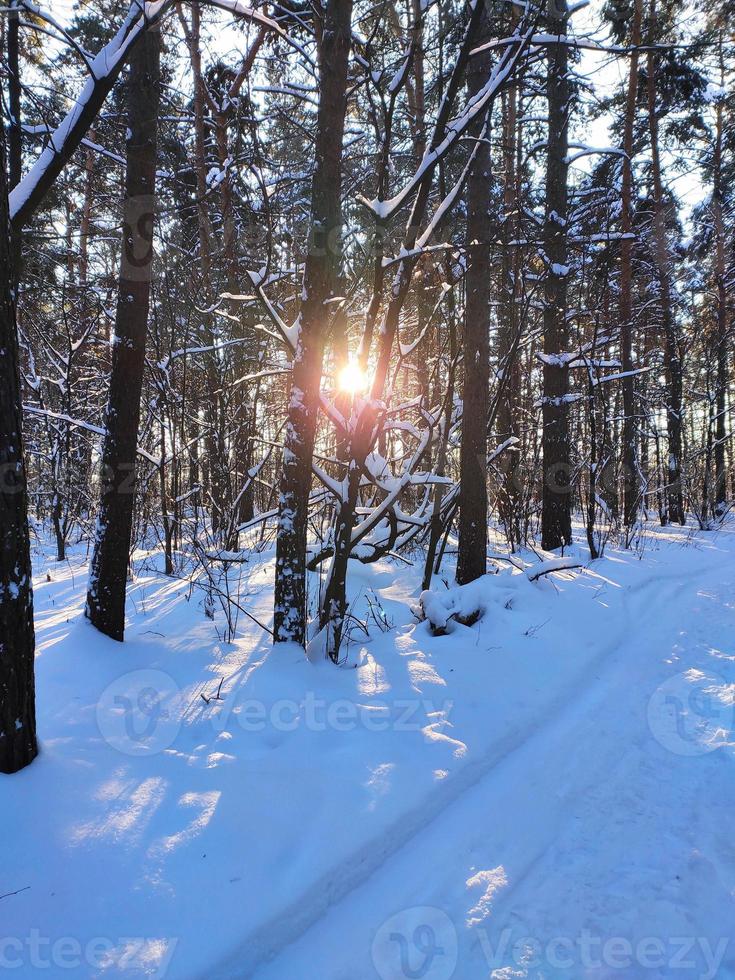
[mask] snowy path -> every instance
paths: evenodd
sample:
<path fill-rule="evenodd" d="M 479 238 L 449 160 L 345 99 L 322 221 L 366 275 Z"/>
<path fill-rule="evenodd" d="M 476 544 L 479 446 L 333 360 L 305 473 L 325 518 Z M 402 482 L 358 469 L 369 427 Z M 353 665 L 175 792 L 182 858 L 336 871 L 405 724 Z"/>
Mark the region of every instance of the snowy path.
<path fill-rule="evenodd" d="M 418 595 L 417 571 L 389 561 L 351 571 L 355 609 L 371 594 L 391 624 L 354 643 L 354 670 L 309 663 L 298 649 L 274 650 L 250 623 L 232 644 L 223 643 L 188 581 L 163 577 L 144 554 L 129 596 L 129 624 L 124 647 L 102 637 L 80 618 L 86 577 L 84 552 L 62 567 L 45 554 L 36 555 L 37 669 L 42 753 L 32 767 L 0 786 L 5 846 L 0 863 L 0 969 L 31 977 L 36 966 L 86 980 L 135 977 L 174 980 L 434 980 L 735 978 L 735 949 L 726 945 L 735 924 L 735 851 L 731 831 L 735 800 L 735 534 L 650 529 L 641 552 L 615 550 L 586 569 L 531 582 L 518 568 L 479 581 L 482 621 L 436 638 L 409 610 Z M 266 622 L 272 603 L 273 556 L 265 554 L 247 568 L 239 587 L 253 613 Z M 222 701 L 202 700 L 221 688 Z"/>
<path fill-rule="evenodd" d="M 358 888 L 256 975 L 257 980 L 316 977 L 322 980 L 481 977 L 735 977 L 735 943 L 728 943 L 735 927 L 735 843 L 726 831 L 735 812 L 735 768 L 731 730 L 735 675 L 735 571 L 731 556 L 691 561 L 674 575 L 663 573 L 633 588 L 623 602 L 629 635 L 590 680 L 587 689 L 452 804 Z"/>

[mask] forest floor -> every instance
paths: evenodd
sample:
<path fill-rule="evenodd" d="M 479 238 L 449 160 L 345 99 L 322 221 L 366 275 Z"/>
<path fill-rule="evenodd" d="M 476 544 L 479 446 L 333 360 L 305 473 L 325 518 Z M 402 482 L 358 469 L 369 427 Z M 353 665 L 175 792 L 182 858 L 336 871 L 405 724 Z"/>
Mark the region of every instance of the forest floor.
<path fill-rule="evenodd" d="M 87 557 L 78 548 L 60 565 L 41 547 L 35 556 L 39 758 L 27 771 L 1 782 L 0 967 L 16 975 L 198 978 L 255 977 L 259 980 L 474 980 L 478 978 L 735 978 L 735 526 L 713 533 L 650 527 L 634 552 L 609 547 L 605 557 L 580 570 L 556 572 L 535 582 L 507 563 L 476 588 L 485 614 L 473 627 L 450 624 L 448 636 L 435 636 L 411 613 L 419 594 L 420 569 L 390 560 L 352 570 L 353 610 L 371 635 L 354 628 L 347 666 L 310 662 L 292 646 L 272 652 L 269 636 L 241 615 L 234 643 L 223 642 L 221 611 L 207 618 L 203 591 L 163 575 L 142 555 L 130 591 L 126 643 L 107 641 L 82 619 Z M 266 553 L 241 566 L 240 603 L 265 623 L 271 617 L 273 554 Z"/>

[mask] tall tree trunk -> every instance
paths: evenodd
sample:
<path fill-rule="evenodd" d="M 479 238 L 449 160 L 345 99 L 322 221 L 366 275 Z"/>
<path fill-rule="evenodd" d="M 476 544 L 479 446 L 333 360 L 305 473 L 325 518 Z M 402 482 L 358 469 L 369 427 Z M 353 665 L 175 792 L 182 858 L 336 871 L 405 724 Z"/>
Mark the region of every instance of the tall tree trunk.
<path fill-rule="evenodd" d="M 22 132 L 20 58 L 19 11 L 17 7 L 17 0 L 11 0 L 7 24 L 7 57 L 9 77 L 8 84 L 8 104 L 10 119 L 8 130 L 8 189 L 11 190 L 19 184 L 22 176 Z M 10 254 L 13 272 L 13 289 L 17 288 L 20 271 L 21 253 L 21 228 L 15 225 L 11 230 L 11 250 Z"/>
<path fill-rule="evenodd" d="M 568 138 L 571 90 L 568 74 L 567 13 L 566 0 L 557 0 L 550 6 L 549 33 L 559 38 L 559 43 L 549 45 L 547 90 L 548 110 L 548 155 L 546 181 L 546 214 L 543 237 L 548 266 L 546 273 L 544 315 L 544 347 L 542 421 L 543 482 L 542 497 L 542 548 L 555 549 L 571 542 L 571 470 L 568 410 L 568 366 L 563 357 L 568 347 L 567 315 L 567 288 Z"/>
<path fill-rule="evenodd" d="M 449 363 L 446 398 L 437 458 L 436 475 L 443 478 L 446 474 L 448 451 L 454 405 L 455 380 L 457 357 L 457 338 L 454 290 L 450 290 L 448 297 Z M 437 484 L 433 489 L 433 502 L 428 541 L 422 584 L 422 590 L 430 589 L 434 565 L 441 537 L 445 530 L 445 525 L 442 504 L 447 488 L 442 484 Z"/>
<path fill-rule="evenodd" d="M 426 9 L 420 0 L 410 0 L 410 6 L 412 22 L 411 31 L 414 51 L 413 58 L 413 84 L 407 87 L 407 92 L 411 113 L 412 131 L 416 164 L 420 163 L 426 148 L 426 117 L 425 94 L 425 56 L 424 19 L 426 15 Z"/>
<path fill-rule="evenodd" d="M 588 406 L 590 457 L 589 470 L 586 533 L 590 556 L 594 560 L 600 557 L 600 537 L 596 530 L 598 489 L 598 445 L 597 418 L 598 412 L 595 385 L 592 371 L 590 369 L 588 379 L 588 392 L 587 396 Z"/>
<path fill-rule="evenodd" d="M 37 755 L 35 710 L 33 597 L 27 512 L 27 485 L 23 451 L 21 397 L 14 295 L 14 266 L 12 262 L 4 127 L 0 126 L 0 295 L 0 773 L 13 773 L 28 765 Z"/>
<path fill-rule="evenodd" d="M 647 59 L 647 96 L 653 184 L 653 227 L 655 260 L 660 292 L 660 301 L 664 338 L 665 369 L 667 385 L 666 408 L 669 449 L 666 484 L 668 519 L 683 525 L 686 520 L 683 501 L 682 470 L 683 383 L 679 333 L 673 308 L 671 262 L 666 233 L 666 209 L 661 172 L 655 74 L 656 12 L 656 0 L 651 0 L 649 48 Z"/>
<path fill-rule="evenodd" d="M 503 247 L 500 289 L 498 353 L 501 375 L 497 415 L 497 438 L 500 445 L 512 438 L 520 439 L 520 424 L 521 385 L 519 351 L 518 281 L 520 276 L 520 248 L 514 243 L 520 238 L 521 224 L 521 169 L 519 162 L 521 139 L 518 120 L 519 84 L 513 84 L 503 95 L 503 158 L 504 162 L 503 215 L 501 234 Z M 511 549 L 515 550 L 521 542 L 521 470 L 518 452 L 508 452 L 503 454 L 498 463 L 503 479 L 500 490 L 499 511 Z"/>
<path fill-rule="evenodd" d="M 267 32 L 263 25 L 252 43 L 232 84 L 221 96 L 221 101 L 214 115 L 218 160 L 224 176 L 220 184 L 223 232 L 223 248 L 224 264 L 227 271 L 227 291 L 235 295 L 239 289 L 240 271 L 237 244 L 237 222 L 233 192 L 230 138 L 230 125 L 236 100 L 244 83 L 251 71 L 256 57 L 264 42 Z M 237 504 L 231 516 L 232 528 L 227 546 L 237 548 L 237 525 L 251 521 L 254 515 L 255 481 L 248 478 L 254 459 L 254 442 L 257 426 L 257 402 L 254 396 L 259 387 L 257 382 L 239 385 L 235 394 L 235 415 L 237 420 L 236 471 L 239 482 L 243 484 Z M 258 362 L 259 347 L 253 319 L 253 311 L 250 306 L 241 311 L 233 303 L 228 311 L 240 319 L 242 344 L 235 347 L 234 364 L 238 378 L 252 372 Z"/>
<path fill-rule="evenodd" d="M 488 114 L 470 134 L 482 141 L 475 156 L 467 181 L 466 255 L 468 263 L 465 280 L 465 304 L 463 340 L 462 436 L 460 450 L 459 543 L 456 575 L 458 583 L 465 584 L 485 574 L 487 545 L 487 434 L 489 379 L 489 311 L 491 278 L 489 269 L 491 224 L 489 209 L 492 178 L 489 147 L 487 140 Z M 473 57 L 467 75 L 468 101 L 478 93 L 490 75 L 491 63 L 489 52 Z M 483 39 L 488 35 L 486 21 L 482 29 Z"/>
<path fill-rule="evenodd" d="M 319 47 L 320 93 L 315 151 L 315 167 L 312 185 L 310 242 L 305 265 L 297 347 L 294 358 L 280 489 L 274 606 L 274 638 L 276 642 L 292 640 L 304 646 L 306 639 L 306 557 L 308 501 L 311 484 L 311 468 L 316 429 L 326 320 L 339 275 L 340 255 L 338 240 L 341 218 L 342 151 L 347 100 L 348 62 L 351 38 L 352 0 L 327 0 Z"/>
<path fill-rule="evenodd" d="M 713 159 L 713 213 L 716 247 L 715 266 L 717 294 L 716 367 L 715 392 L 715 443 L 714 452 L 715 474 L 714 505 L 715 517 L 724 513 L 727 495 L 725 450 L 726 436 L 726 398 L 728 382 L 728 317 L 726 235 L 723 210 L 724 204 L 723 178 L 724 101 L 721 97 L 717 102 L 715 143 Z M 725 80 L 722 31 L 719 37 L 720 85 L 724 91 Z"/>
<path fill-rule="evenodd" d="M 124 635 L 126 585 L 135 495 L 136 455 L 153 259 L 153 245 L 158 116 L 160 93 L 160 32 L 153 27 L 133 54 L 128 82 L 128 130 L 123 241 L 105 435 L 102 458 L 102 491 L 97 531 L 88 587 L 86 615 L 99 630 L 120 642 Z"/>
<path fill-rule="evenodd" d="M 631 37 L 632 50 L 630 56 L 623 143 L 624 150 L 622 180 L 622 215 L 621 230 L 624 236 L 621 242 L 620 289 L 620 339 L 622 368 L 624 376 L 622 380 L 623 412 L 623 436 L 622 457 L 624 501 L 623 512 L 624 526 L 629 528 L 635 523 L 641 501 L 641 484 L 637 461 L 634 376 L 628 372 L 633 371 L 632 348 L 633 313 L 632 308 L 632 271 L 633 241 L 631 237 L 633 226 L 633 173 L 632 162 L 634 147 L 634 131 L 638 88 L 639 48 L 641 41 L 641 33 L 643 0 L 635 0 Z"/>
<path fill-rule="evenodd" d="M 210 348 L 205 355 L 205 376 L 207 393 L 205 443 L 209 466 L 209 495 L 212 530 L 217 535 L 227 529 L 231 499 L 224 417 L 224 393 L 217 353 L 214 349 L 216 338 L 213 315 L 208 309 L 214 300 L 214 233 L 210 219 L 207 174 L 207 144 L 205 111 L 207 106 L 215 112 L 217 108 L 210 99 L 202 68 L 201 39 L 201 11 L 198 4 L 193 4 L 191 26 L 187 22 L 181 6 L 177 8 L 189 51 L 194 85 L 193 111 L 194 117 L 194 166 L 196 178 L 199 260 L 202 284 L 203 304 L 207 311 L 201 314 L 204 346 Z M 228 548 L 232 542 L 223 542 Z"/>
<path fill-rule="evenodd" d="M 84 194 L 80 227 L 80 237 L 78 271 L 78 278 L 80 297 L 85 300 L 84 293 L 88 283 L 90 240 L 92 229 L 92 209 L 93 187 L 95 168 L 95 152 L 89 147 L 86 153 L 85 169 Z M 90 140 L 94 141 L 97 137 L 93 128 L 90 132 Z"/>

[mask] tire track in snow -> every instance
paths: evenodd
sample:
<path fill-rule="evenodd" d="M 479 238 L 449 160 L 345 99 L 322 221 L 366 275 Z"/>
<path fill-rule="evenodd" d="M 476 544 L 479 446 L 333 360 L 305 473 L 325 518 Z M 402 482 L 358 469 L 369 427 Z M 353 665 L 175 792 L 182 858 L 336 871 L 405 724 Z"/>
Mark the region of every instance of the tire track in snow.
<path fill-rule="evenodd" d="M 369 881 L 360 884 L 361 897 L 353 889 L 343 904 L 354 902 L 369 910 L 380 908 L 381 896 L 390 896 L 389 904 L 381 909 L 384 920 L 401 908 L 429 905 L 441 908 L 467 900 L 464 876 L 460 876 L 461 894 L 448 901 L 444 896 L 453 885 L 442 879 L 419 894 L 407 890 L 400 903 L 390 880 L 410 880 L 420 862 L 444 849 L 450 853 L 444 861 L 433 861 L 434 866 L 452 868 L 457 837 L 461 838 L 462 817 L 456 812 L 463 808 L 465 821 L 476 831 L 485 813 L 494 811 L 500 801 L 507 801 L 512 794 L 519 769 L 530 776 L 535 771 L 543 779 L 548 757 L 556 754 L 561 741 L 578 742 L 577 732 L 587 727 L 588 719 L 607 698 L 607 676 L 625 666 L 627 643 L 618 643 L 619 636 L 588 667 L 589 674 L 601 669 L 591 685 L 582 682 L 559 698 L 561 709 L 538 724 L 517 746 L 492 763 L 477 781 L 467 787 L 439 813 L 434 815 L 413 839 L 393 852 L 389 860 L 373 871 L 373 886 L 368 896 Z M 580 791 L 574 783 L 554 800 L 544 799 L 544 834 L 532 842 L 534 795 L 531 791 L 525 804 L 509 814 L 495 838 L 504 842 L 511 841 L 510 861 L 514 863 L 511 883 L 500 895 L 504 907 L 543 862 L 558 833 L 566 801 Z M 360 920 L 362 916 L 335 907 L 328 909 L 321 933 L 307 948 L 302 960 L 311 964 L 320 949 L 329 949 L 332 957 L 335 934 L 350 951 L 343 971 L 327 972 L 328 964 L 315 962 L 315 973 L 322 980 L 374 980 L 377 975 L 369 958 L 370 940 L 365 930 L 352 938 L 339 931 L 342 922 Z M 629 606 L 644 606 L 649 587 L 660 586 L 661 579 L 653 577 L 639 584 L 623 601 L 624 622 L 619 635 L 630 635 L 635 610 Z M 297 977 L 287 949 L 271 966 L 255 973 L 257 980 L 276 980 L 282 976 Z M 670 598 L 689 587 L 689 581 L 680 582 L 682 575 L 668 576 Z M 609 772 L 624 765 L 618 749 L 612 745 L 606 763 Z M 482 849 L 487 831 L 483 826 L 468 850 L 468 863 L 474 847 Z M 479 939 L 475 944 L 480 966 L 484 966 L 485 958 Z M 599 765 L 594 744 L 588 743 L 585 751 Z M 455 976 L 465 978 L 465 964 L 460 963 Z M 361 951 L 364 963 L 355 962 L 356 949 Z M 539 740 L 552 748 L 538 752 Z M 297 950 L 293 951 L 294 962 L 300 958 Z M 524 772 L 522 758 L 529 757 Z"/>
<path fill-rule="evenodd" d="M 603 696 L 606 676 L 618 669 L 634 630 L 638 631 L 648 612 L 646 598 L 653 587 L 660 593 L 662 582 L 670 587 L 672 596 L 687 589 L 703 574 L 716 573 L 720 566 L 698 566 L 691 572 L 651 573 L 622 595 L 623 622 L 613 638 L 607 641 L 571 684 L 548 704 L 544 713 L 533 725 L 519 728 L 494 745 L 484 757 L 472 761 L 427 801 L 423 801 L 380 836 L 359 849 L 351 859 L 330 870 L 278 916 L 250 934 L 242 948 L 213 970 L 211 976 L 216 979 L 251 977 L 265 963 L 276 958 L 282 950 L 302 937 L 357 890 L 361 888 L 396 859 L 404 848 L 411 848 L 419 835 L 425 835 L 431 827 L 519 751 L 532 746 L 543 736 L 549 738 L 555 729 L 568 723 L 570 712 L 575 725 L 580 711 L 589 709 Z M 535 863 L 543 858 L 548 841 L 527 858 L 526 867 L 517 880 L 517 888 Z M 729 560 L 721 564 L 723 569 L 732 567 Z"/>

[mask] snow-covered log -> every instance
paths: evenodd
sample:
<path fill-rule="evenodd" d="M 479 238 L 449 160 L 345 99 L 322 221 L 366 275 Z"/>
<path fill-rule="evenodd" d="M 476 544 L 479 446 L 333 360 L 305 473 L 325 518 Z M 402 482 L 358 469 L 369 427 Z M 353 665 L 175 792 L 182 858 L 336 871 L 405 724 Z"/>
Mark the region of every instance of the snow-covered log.
<path fill-rule="evenodd" d="M 526 569 L 525 574 L 529 581 L 535 581 L 543 576 L 554 572 L 583 567 L 583 563 L 578 558 L 571 556 L 564 556 L 543 561 L 541 563 L 535 564 Z"/>

